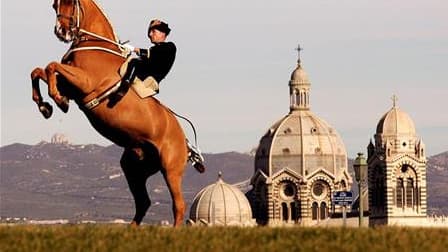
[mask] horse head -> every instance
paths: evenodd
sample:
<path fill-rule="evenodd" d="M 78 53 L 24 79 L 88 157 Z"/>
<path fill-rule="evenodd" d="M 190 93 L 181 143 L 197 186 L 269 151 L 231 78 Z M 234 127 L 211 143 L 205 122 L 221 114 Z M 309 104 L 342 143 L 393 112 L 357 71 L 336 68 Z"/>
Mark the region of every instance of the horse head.
<path fill-rule="evenodd" d="M 78 32 L 79 32 L 82 13 L 80 0 L 54 0 L 53 7 L 56 13 L 56 22 L 54 30 L 55 35 L 63 42 L 68 43 L 74 40 L 78 37 Z"/>

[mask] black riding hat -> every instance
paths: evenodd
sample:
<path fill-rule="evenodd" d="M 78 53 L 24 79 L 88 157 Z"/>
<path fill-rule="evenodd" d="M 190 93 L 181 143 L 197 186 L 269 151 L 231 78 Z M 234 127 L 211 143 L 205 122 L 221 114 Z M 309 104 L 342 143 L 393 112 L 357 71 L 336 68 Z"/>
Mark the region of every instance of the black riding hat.
<path fill-rule="evenodd" d="M 171 30 L 168 25 L 168 24 L 160 20 L 156 19 L 155 19 L 151 21 L 149 26 L 148 29 L 148 34 L 152 29 L 156 29 L 160 31 L 165 33 L 166 35 L 170 35 L 169 34 Z"/>

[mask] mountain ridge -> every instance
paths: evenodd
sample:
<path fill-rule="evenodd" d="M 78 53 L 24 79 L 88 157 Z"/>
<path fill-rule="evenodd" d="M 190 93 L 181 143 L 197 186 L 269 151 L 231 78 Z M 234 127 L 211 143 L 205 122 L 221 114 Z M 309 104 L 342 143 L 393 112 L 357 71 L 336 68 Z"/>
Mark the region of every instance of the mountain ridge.
<path fill-rule="evenodd" d="M 0 217 L 23 217 L 34 219 L 68 219 L 73 221 L 88 220 L 98 221 L 116 219 L 131 220 L 134 211 L 133 200 L 119 164 L 122 148 L 115 145 L 103 146 L 94 144 L 82 145 L 73 145 L 65 143 L 54 143 L 42 142 L 35 145 L 30 145 L 18 143 L 0 147 L 1 168 L 0 173 Z M 204 153 L 207 169 L 206 174 L 200 174 L 189 165 L 186 169 L 183 184 L 186 203 L 190 206 L 195 194 L 204 187 L 217 181 L 218 172 L 222 172 L 224 181 L 231 184 L 247 181 L 253 174 L 254 156 L 249 154 L 231 151 L 220 153 Z M 448 198 L 445 187 L 448 181 L 448 151 L 428 158 L 428 208 L 429 214 L 448 214 Z M 171 220 L 171 200 L 166 186 L 162 176 L 158 173 L 149 179 L 147 184 L 151 199 L 153 203 L 145 219 L 146 222 L 159 222 L 165 220 Z M 351 160 L 349 160 L 349 170 L 352 174 Z"/>

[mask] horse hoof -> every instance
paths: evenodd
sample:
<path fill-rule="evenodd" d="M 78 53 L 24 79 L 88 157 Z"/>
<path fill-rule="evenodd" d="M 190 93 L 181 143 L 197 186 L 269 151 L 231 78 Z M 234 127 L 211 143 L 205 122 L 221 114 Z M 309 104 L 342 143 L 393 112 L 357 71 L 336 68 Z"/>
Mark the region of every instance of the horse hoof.
<path fill-rule="evenodd" d="M 69 108 L 69 101 L 67 97 L 63 96 L 62 97 L 60 103 L 57 104 L 60 109 L 65 113 L 67 113 Z"/>
<path fill-rule="evenodd" d="M 43 103 L 39 104 L 39 111 L 41 112 L 45 119 L 47 119 L 51 117 L 53 110 L 52 106 L 47 102 L 41 102 Z"/>

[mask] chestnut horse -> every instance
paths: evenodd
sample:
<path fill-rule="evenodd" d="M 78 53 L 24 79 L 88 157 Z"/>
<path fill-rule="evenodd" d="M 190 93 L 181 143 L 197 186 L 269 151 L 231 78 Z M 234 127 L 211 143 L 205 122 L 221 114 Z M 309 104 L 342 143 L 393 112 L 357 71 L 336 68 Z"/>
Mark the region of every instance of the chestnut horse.
<path fill-rule="evenodd" d="M 153 97 L 142 99 L 131 89 L 120 100 L 113 95 L 120 83 L 119 69 L 128 54 L 119 42 L 107 17 L 94 0 L 55 0 L 53 5 L 56 15 L 55 35 L 62 41 L 66 43 L 72 42 L 70 49 L 64 56 L 61 62 L 50 62 L 45 69 L 39 68 L 34 69 L 31 74 L 32 84 L 32 98 L 36 102 L 41 113 L 48 119 L 52 113 L 52 108 L 50 104 L 43 101 L 40 91 L 39 80 L 43 80 L 48 86 L 48 94 L 62 111 L 67 112 L 70 99 L 74 100 L 86 116 L 94 128 L 102 135 L 125 149 L 120 162 L 135 202 L 135 215 L 131 224 L 139 225 L 151 204 L 146 187 L 147 178 L 161 170 L 170 192 L 173 203 L 174 226 L 182 225 L 185 209 L 181 185 L 185 167 L 188 157 L 188 149 L 184 132 L 172 112 Z"/>

